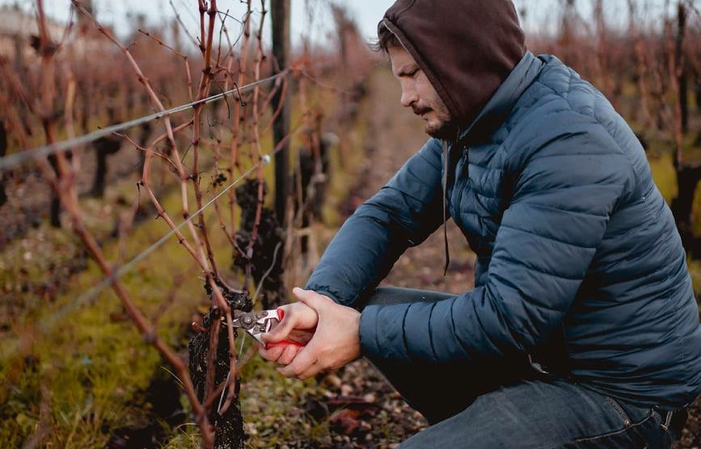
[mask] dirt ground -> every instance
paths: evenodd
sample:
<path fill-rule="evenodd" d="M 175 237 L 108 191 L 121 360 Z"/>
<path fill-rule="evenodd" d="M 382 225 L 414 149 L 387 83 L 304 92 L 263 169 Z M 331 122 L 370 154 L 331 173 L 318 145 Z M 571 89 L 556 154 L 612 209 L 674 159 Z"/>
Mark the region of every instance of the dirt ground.
<path fill-rule="evenodd" d="M 333 441 L 328 447 L 345 448 L 392 448 L 408 437 L 424 428 L 426 424 L 422 417 L 406 405 L 365 361 L 357 361 L 322 380 L 330 387 L 323 404 L 316 404 L 314 399 L 307 404 L 311 413 L 328 414 Z M 372 194 L 387 181 L 401 164 L 425 142 L 422 123 L 407 110 L 402 110 L 398 103 L 399 91 L 392 77 L 375 77 L 369 97 L 371 130 L 367 133 L 371 140 L 365 145 L 368 149 L 367 161 L 360 174 L 356 188 L 351 193 L 350 203 L 355 204 Z M 397 263 L 384 283 L 392 285 L 440 290 L 457 293 L 473 288 L 473 258 L 462 236 L 455 226 L 450 226 L 451 262 L 447 276 L 443 276 L 443 243 L 442 232 L 437 232 L 423 244 L 408 251 Z M 701 416 L 700 401 L 691 406 L 689 419 L 681 439 L 673 449 L 701 448 L 701 431 L 699 427 Z M 288 447 L 309 447 L 293 444 Z"/>
<path fill-rule="evenodd" d="M 8 197 L 6 202 L 0 206 L 0 251 L 8 243 L 23 236 L 29 228 L 40 226 L 42 220 L 48 220 L 50 207 L 51 187 L 42 177 L 38 168 L 27 166 L 16 169 L 5 178 L 6 193 Z M 121 150 L 116 154 L 108 157 L 108 170 L 105 183 L 109 185 L 130 175 L 138 180 L 139 155 L 130 145 L 123 144 Z M 80 169 L 77 176 L 77 190 L 80 197 L 88 195 L 93 184 L 96 164 L 95 150 L 90 146 L 86 146 L 80 153 Z"/>

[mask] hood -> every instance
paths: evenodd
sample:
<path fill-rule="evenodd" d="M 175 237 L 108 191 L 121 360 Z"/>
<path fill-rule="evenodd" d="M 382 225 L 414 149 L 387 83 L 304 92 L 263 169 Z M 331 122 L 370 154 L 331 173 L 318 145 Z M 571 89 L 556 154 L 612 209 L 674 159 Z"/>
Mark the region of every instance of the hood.
<path fill-rule="evenodd" d="M 463 127 L 473 120 L 526 52 L 524 36 L 515 8 L 510 0 L 398 0 L 388 9 L 378 27 L 386 26 L 399 40 L 424 72 L 449 111 L 456 125 Z"/>

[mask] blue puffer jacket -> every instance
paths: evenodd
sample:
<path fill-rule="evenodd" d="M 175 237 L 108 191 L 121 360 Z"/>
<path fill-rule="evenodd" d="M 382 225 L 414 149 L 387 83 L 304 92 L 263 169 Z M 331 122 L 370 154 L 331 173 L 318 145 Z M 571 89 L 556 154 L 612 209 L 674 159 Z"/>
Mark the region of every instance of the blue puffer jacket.
<path fill-rule="evenodd" d="M 527 53 L 478 116 L 450 148 L 447 193 L 449 213 L 477 255 L 475 289 L 453 299 L 437 303 L 366 307 L 361 314 L 360 336 L 363 352 L 370 357 L 408 360 L 480 362 L 484 358 L 530 352 L 557 334 L 565 337 L 561 363 L 575 381 L 605 394 L 641 405 L 673 409 L 693 401 L 701 389 L 701 327 L 683 249 L 670 211 L 652 180 L 647 159 L 635 135 L 599 92 L 555 58 Z M 306 286 L 351 306 L 377 286 L 407 247 L 420 243 L 443 223 L 442 178 L 442 142 L 431 138 L 372 199 L 363 204 L 338 232 Z"/>

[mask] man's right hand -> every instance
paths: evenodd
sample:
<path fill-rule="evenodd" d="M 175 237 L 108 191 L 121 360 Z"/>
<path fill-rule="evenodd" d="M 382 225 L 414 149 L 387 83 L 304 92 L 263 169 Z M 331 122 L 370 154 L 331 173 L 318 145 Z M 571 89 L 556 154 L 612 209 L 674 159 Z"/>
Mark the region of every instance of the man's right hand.
<path fill-rule="evenodd" d="M 305 345 L 310 341 L 316 329 L 318 322 L 318 315 L 316 311 L 302 302 L 297 302 L 284 305 L 277 309 L 283 311 L 283 317 L 281 321 L 266 334 L 264 338 L 268 343 L 265 347 L 259 347 L 259 353 L 262 358 L 282 366 L 288 365 Z M 284 342 L 293 342 L 298 344 L 287 344 Z"/>

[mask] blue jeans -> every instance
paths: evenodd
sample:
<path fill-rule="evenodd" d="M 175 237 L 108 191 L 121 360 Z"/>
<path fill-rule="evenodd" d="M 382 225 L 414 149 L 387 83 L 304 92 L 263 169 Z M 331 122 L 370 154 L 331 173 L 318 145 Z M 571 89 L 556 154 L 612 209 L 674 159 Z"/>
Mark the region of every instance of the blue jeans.
<path fill-rule="evenodd" d="M 637 406 L 605 396 L 572 382 L 565 377 L 536 371 L 526 356 L 515 356 L 509 359 L 487 360 L 476 366 L 472 365 L 413 363 L 409 365 L 387 360 L 370 360 L 413 408 L 425 416 L 431 425 L 400 445 L 400 449 L 434 448 L 511 449 L 587 448 L 646 449 L 670 448 L 679 435 L 686 418 L 686 411 L 666 412 Z M 377 288 L 367 304 L 386 304 L 417 301 L 436 301 L 453 296 L 445 293 L 388 287 Z"/>

